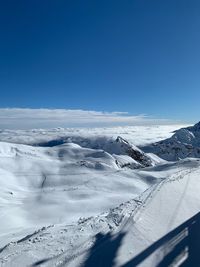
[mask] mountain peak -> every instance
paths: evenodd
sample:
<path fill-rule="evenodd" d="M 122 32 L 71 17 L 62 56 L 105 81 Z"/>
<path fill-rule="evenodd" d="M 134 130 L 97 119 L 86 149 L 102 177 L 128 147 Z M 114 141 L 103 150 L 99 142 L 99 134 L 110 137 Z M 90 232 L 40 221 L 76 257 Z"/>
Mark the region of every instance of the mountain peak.
<path fill-rule="evenodd" d="M 199 130 L 200 130 L 200 121 L 194 125 L 193 128 Z"/>

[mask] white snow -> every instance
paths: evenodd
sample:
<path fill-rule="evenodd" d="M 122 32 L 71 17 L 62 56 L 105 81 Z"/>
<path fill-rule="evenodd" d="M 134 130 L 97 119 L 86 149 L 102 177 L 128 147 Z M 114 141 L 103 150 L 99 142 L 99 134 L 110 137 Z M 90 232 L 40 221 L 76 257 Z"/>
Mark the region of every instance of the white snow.
<path fill-rule="evenodd" d="M 170 161 L 182 159 L 189 157 L 191 157 L 200 158 L 200 122 L 192 126 L 186 128 L 182 128 L 176 131 L 170 138 L 142 147 L 146 152 L 151 152 L 156 154 L 160 157 L 166 160 L 172 160 Z"/>
<path fill-rule="evenodd" d="M 137 254 L 200 210 L 200 159 L 189 158 L 170 163 L 151 153 L 145 153 L 136 146 L 150 144 L 150 139 L 154 142 L 171 136 L 175 127 L 164 126 L 140 127 L 93 129 L 64 129 L 21 131 L 1 131 L 0 137 L 0 163 L 0 266 L 52 266 L 91 267 L 93 262 L 97 266 L 122 266 L 134 258 Z M 157 257 L 153 256 L 140 266 L 156 266 Z M 141 158 L 151 163 L 145 167 Z M 194 138 L 190 134 L 187 140 Z M 178 142 L 185 142 L 185 138 Z"/>

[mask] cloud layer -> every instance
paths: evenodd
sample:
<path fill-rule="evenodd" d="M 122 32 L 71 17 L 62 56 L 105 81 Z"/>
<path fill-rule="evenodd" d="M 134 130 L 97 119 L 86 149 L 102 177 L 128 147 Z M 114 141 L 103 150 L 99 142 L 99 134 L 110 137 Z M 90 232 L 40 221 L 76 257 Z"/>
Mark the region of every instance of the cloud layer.
<path fill-rule="evenodd" d="M 161 119 L 157 119 L 149 117 L 145 115 L 139 115 L 133 116 L 126 112 L 112 112 L 92 111 L 80 110 L 58 109 L 48 109 L 8 108 L 0 108 L 0 129 L 20 129 L 43 128 L 66 127 L 89 127 L 106 126 L 129 125 L 147 125 L 164 124 L 168 124 L 172 123 L 172 121 Z"/>

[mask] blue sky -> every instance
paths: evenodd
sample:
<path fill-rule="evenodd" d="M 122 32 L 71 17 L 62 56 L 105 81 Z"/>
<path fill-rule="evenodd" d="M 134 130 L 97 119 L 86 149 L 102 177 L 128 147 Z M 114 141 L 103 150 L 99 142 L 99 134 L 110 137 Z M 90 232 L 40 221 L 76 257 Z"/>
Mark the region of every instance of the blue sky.
<path fill-rule="evenodd" d="M 200 113 L 200 73 L 200 0 L 194 0 L 145 0 L 126 1 L 118 0 L 83 0 L 61 0 L 57 1 L 47 0 L 36 0 L 32 1 L 22 0 L 9 0 L 0 2 L 0 88 L 1 92 L 0 103 L 1 108 L 11 107 L 30 108 L 57 108 L 102 111 L 111 112 L 115 111 L 124 112 L 134 115 L 145 114 L 158 118 L 164 118 L 192 122 L 198 121 Z"/>

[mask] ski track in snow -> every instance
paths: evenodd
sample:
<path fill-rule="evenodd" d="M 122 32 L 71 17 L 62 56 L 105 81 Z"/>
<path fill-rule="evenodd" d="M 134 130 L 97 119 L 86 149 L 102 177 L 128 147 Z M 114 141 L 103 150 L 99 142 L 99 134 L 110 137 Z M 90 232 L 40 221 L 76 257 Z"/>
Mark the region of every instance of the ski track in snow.
<path fill-rule="evenodd" d="M 87 255 L 94 256 L 111 242 L 107 237 L 115 237 L 138 230 L 141 239 L 143 235 L 145 240 L 136 242 L 144 248 L 146 243 L 152 243 L 152 237 L 148 239 L 139 227 L 141 218 L 143 218 L 150 205 L 162 189 L 174 183 L 187 179 L 180 199 L 175 203 L 179 207 L 186 192 L 190 177 L 199 172 L 200 164 L 198 159 L 188 159 L 177 162 L 166 162 L 150 154 L 143 154 L 140 160 L 145 158 L 145 162 L 151 163 L 150 167 L 138 170 L 127 168 L 121 170 L 119 166 L 140 167 L 141 163 L 124 154 L 124 148 L 131 146 L 122 139 L 113 148 L 113 141 L 109 137 L 95 137 L 95 133 L 92 133 L 92 142 L 87 135 L 85 130 L 83 139 L 75 132 L 71 139 L 79 143 L 63 144 L 54 148 L 48 148 L 14 144 L 17 139 L 22 144 L 24 139 L 26 145 L 30 138 L 32 144 L 34 139 L 30 132 L 23 131 L 24 136 L 20 137 L 21 131 L 15 137 L 14 131 L 10 132 L 13 144 L 1 143 L 0 151 L 2 176 L 8 175 L 8 185 L 5 192 L 1 191 L 3 201 L 0 205 L 21 207 L 21 199 L 26 204 L 26 199 L 42 206 L 41 211 L 37 214 L 37 205 L 33 211 L 33 219 L 23 231 L 14 233 L 12 229 L 8 236 L 2 235 L 7 242 L 0 249 L 0 266 L 5 267 L 11 266 L 15 267 L 54 266 L 80 267 L 84 265 Z M 89 188 L 87 198 L 91 196 L 90 203 L 98 206 L 97 191 L 102 194 L 101 198 L 105 198 L 105 204 L 106 208 L 102 207 L 94 214 L 83 213 L 83 217 L 67 221 L 66 217 L 59 223 L 50 224 L 51 218 L 40 225 L 36 223 L 33 228 L 35 218 L 45 210 L 49 197 L 55 198 L 57 202 L 53 203 L 59 210 L 59 202 L 62 198 L 63 191 L 68 193 L 78 201 L 73 203 L 79 203 L 79 198 Z M 175 216 L 173 212 L 166 228 L 170 229 L 175 223 Z M 57 135 L 57 130 L 51 132 L 47 140 L 48 142 Z M 36 131 L 37 140 L 45 140 L 44 135 Z M 4 131 L 2 136 L 6 141 L 9 140 L 9 132 Z M 124 262 L 123 254 L 116 267 L 121 266 L 119 262 Z M 99 147 L 105 140 L 104 147 L 104 153 Z M 137 157 L 140 150 L 133 145 Z M 117 196 L 123 196 L 120 203 Z M 15 178 L 17 182 L 12 188 L 13 182 Z M 140 251 L 139 246 L 133 254 Z M 68 176 L 69 184 L 64 180 Z M 82 204 L 83 211 L 87 204 Z M 7 183 L 3 181 L 2 189 Z M 61 203 L 64 212 L 66 207 Z M 0 216 L 4 219 L 5 212 Z M 165 206 L 160 201 L 159 206 Z M 59 135 L 63 136 L 63 129 Z M 97 139 L 97 147 L 94 146 Z M 52 218 L 57 216 L 56 212 Z M 111 200 L 115 202 L 110 204 Z"/>
<path fill-rule="evenodd" d="M 191 174 L 197 170 L 195 169 L 191 169 L 187 170 L 180 170 L 166 178 L 161 181 L 155 185 L 152 186 L 140 195 L 137 199 L 133 199 L 126 203 L 122 204 L 124 206 L 122 210 L 123 217 L 120 222 L 115 222 L 112 217 L 113 222 L 112 227 L 108 220 L 105 227 L 99 226 L 99 232 L 107 233 L 110 231 L 112 235 L 116 235 L 124 231 L 125 228 L 130 227 L 137 221 L 137 218 L 142 216 L 142 214 L 145 210 L 145 208 L 156 194 L 161 188 L 165 184 L 178 180 L 182 179 L 189 174 Z M 82 255 L 87 253 L 93 245 L 95 240 L 92 234 L 90 237 L 77 247 L 72 245 L 72 250 L 76 253 L 70 256 L 66 256 L 64 252 L 55 255 L 47 259 L 43 262 L 38 261 L 38 264 L 46 266 L 64 266 L 69 264 L 75 260 Z M 31 243 L 37 243 L 37 239 L 39 235 L 43 235 L 46 231 L 55 226 L 48 226 L 50 227 L 40 229 L 31 234 L 26 236 L 15 242 L 8 243 L 3 249 L 0 250 L 1 254 L 5 250 L 12 248 L 12 253 L 7 255 L 1 259 L 2 266 L 8 266 L 7 264 L 10 258 L 15 257 L 19 254 L 21 254 L 24 248 L 27 250 L 27 245 L 21 245 L 25 243 L 32 241 Z M 105 245 L 107 241 L 103 237 L 96 246 L 96 250 L 101 249 L 101 246 Z M 105 215 L 100 215 L 96 217 L 97 220 L 106 217 Z M 127 212 L 126 207 L 127 203 L 131 206 L 128 209 L 129 213 L 127 217 Z M 22 250 L 17 251 L 18 245 L 22 246 Z M 91 218 L 85 219 L 85 220 L 90 222 Z M 93 224 L 93 220 L 91 224 Z M 84 226 L 84 220 L 83 223 Z M 50 265 L 47 264 L 50 263 Z"/>

